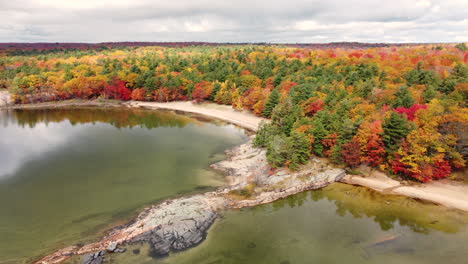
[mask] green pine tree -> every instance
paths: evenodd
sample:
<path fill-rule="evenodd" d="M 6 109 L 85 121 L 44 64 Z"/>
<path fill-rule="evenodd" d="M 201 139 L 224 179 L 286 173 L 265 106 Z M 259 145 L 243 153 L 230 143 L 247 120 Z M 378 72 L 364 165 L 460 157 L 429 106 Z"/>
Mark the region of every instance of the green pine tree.
<path fill-rule="evenodd" d="M 209 98 L 211 100 L 209 101 L 214 101 L 214 99 L 219 90 L 220 90 L 221 86 L 219 82 L 215 82 L 217 83 L 214 83 L 212 91 Z"/>
<path fill-rule="evenodd" d="M 395 108 L 401 106 L 407 108 L 411 107 L 415 102 L 410 93 L 409 92 L 408 88 L 403 86 L 404 87 L 400 87 L 398 91 L 395 94 L 396 98 L 393 104 L 393 108 L 394 106 Z"/>
<path fill-rule="evenodd" d="M 386 119 L 384 121 L 382 125 L 383 129 L 383 136 L 382 138 L 386 148 L 390 152 L 395 151 L 398 147 L 402 139 L 406 137 L 410 132 L 412 128 L 410 124 L 406 119 L 406 118 L 395 112 L 391 112 L 393 113 Z"/>
<path fill-rule="evenodd" d="M 273 110 L 279 102 L 280 95 L 278 90 L 276 89 L 274 89 L 271 93 L 265 104 L 263 111 L 263 116 L 267 117 L 271 117 L 272 112 Z"/>
<path fill-rule="evenodd" d="M 293 131 L 288 139 L 289 159 L 290 163 L 288 165 L 290 169 L 297 170 L 300 164 L 305 164 L 309 160 L 310 154 L 309 142 L 305 134 Z"/>
<path fill-rule="evenodd" d="M 270 141 L 268 144 L 267 149 L 266 156 L 267 160 L 272 167 L 275 168 L 283 166 L 286 161 L 288 157 L 289 150 L 289 146 L 287 138 L 283 135 L 275 135 Z"/>

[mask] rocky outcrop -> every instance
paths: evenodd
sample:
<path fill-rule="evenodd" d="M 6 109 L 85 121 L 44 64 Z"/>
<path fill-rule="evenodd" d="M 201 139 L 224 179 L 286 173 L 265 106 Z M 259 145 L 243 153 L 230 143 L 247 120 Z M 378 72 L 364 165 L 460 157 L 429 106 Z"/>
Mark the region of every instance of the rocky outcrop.
<path fill-rule="evenodd" d="M 250 141 L 231 150 L 227 151 L 228 158 L 211 166 L 213 168 L 224 172 L 228 179 L 228 185 L 212 192 L 166 200 L 159 204 L 146 209 L 132 222 L 113 230 L 100 241 L 80 247 L 72 247 L 61 250 L 44 258 L 36 263 L 58 263 L 73 255 L 84 255 L 88 263 L 98 263 L 103 257 L 100 252 L 116 253 L 121 251 L 123 245 L 144 242 L 150 244 L 152 254 L 156 257 L 164 256 L 173 251 L 180 251 L 197 245 L 205 239 L 208 230 L 220 213 L 227 209 L 248 207 L 271 202 L 303 191 L 320 188 L 341 179 L 345 175 L 344 170 L 335 168 L 329 165 L 325 161 L 314 159 L 297 172 L 292 172 L 286 169 L 272 170 L 267 163 L 264 150 L 255 148 Z"/>
<path fill-rule="evenodd" d="M 253 147 L 251 139 L 246 143 L 226 151 L 227 159 L 211 165 L 210 167 L 224 173 L 228 182 L 228 184 L 231 189 L 244 187 L 250 183 L 255 182 L 259 182 L 268 177 L 270 169 L 266 159 L 266 151 L 263 149 Z"/>
<path fill-rule="evenodd" d="M 171 251 L 180 251 L 197 245 L 205 239 L 207 231 L 218 215 L 215 211 L 202 211 L 198 216 L 176 220 L 172 225 L 165 225 L 149 231 L 133 239 L 130 243 L 139 242 L 148 242 L 151 247 L 151 255 L 154 256 L 159 257 L 168 255 Z"/>
<path fill-rule="evenodd" d="M 99 252 L 84 255 L 82 259 L 82 264 L 100 264 L 104 262 L 104 259 L 105 251 L 97 251 Z"/>
<path fill-rule="evenodd" d="M 217 211 L 224 207 L 225 200 L 216 196 L 216 193 L 207 193 L 202 195 L 198 195 L 172 200 L 166 203 L 161 207 L 152 208 L 149 213 L 141 222 L 141 228 L 147 230 L 128 241 L 129 243 L 142 242 L 148 242 L 151 246 L 151 253 L 155 256 L 163 256 L 172 251 L 177 251 L 192 247 L 198 244 L 204 240 L 208 229 L 217 217 Z"/>
<path fill-rule="evenodd" d="M 332 167 L 326 162 L 319 159 L 313 159 L 299 170 L 294 172 L 284 168 L 273 171 L 267 163 L 265 150 L 253 147 L 252 140 L 246 143 L 227 151 L 228 159 L 211 165 L 212 168 L 219 170 L 227 174 L 230 186 L 230 190 L 236 190 L 244 188 L 250 185 L 252 193 L 245 199 L 230 199 L 229 208 L 235 208 L 248 207 L 271 202 L 304 191 L 321 188 L 333 182 L 341 180 L 345 175 L 345 170 Z"/>

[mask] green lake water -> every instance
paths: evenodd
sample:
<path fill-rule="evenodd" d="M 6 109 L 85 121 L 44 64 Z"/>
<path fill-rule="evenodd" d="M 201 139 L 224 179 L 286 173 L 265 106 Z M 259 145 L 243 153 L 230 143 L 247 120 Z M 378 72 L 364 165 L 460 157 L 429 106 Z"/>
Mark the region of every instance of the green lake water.
<path fill-rule="evenodd" d="M 428 203 L 423 203 L 404 197 L 383 195 L 365 188 L 336 183 L 323 189 L 299 194 L 273 203 L 226 213 L 211 228 L 205 241 L 195 248 L 172 254 L 167 258 L 156 259 L 149 256 L 149 247 L 143 244 L 127 247 L 127 253 L 107 255 L 107 263 L 178 264 L 187 264 L 191 263 L 206 264 L 335 264 L 343 263 L 352 264 L 368 263 L 373 264 L 441 264 L 461 264 L 468 263 L 468 214 Z"/>
<path fill-rule="evenodd" d="M 220 122 L 209 122 L 174 113 L 139 110 L 85 108 L 81 109 L 29 110 L 0 111 L 0 263 L 28 263 L 32 259 L 61 247 L 88 241 L 97 237 L 105 229 L 129 219 L 144 207 L 161 199 L 191 192 L 200 192 L 223 184 L 223 176 L 209 169 L 208 165 L 223 158 L 225 149 L 235 146 L 246 140 L 246 135 L 242 129 Z"/>

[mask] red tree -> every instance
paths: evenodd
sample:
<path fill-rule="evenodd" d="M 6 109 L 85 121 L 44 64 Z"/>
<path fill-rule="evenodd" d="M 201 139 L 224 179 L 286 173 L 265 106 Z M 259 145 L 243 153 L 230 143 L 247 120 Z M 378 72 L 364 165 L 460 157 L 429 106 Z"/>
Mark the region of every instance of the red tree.
<path fill-rule="evenodd" d="M 399 107 L 395 108 L 394 111 L 400 114 L 405 114 L 408 120 L 412 121 L 415 117 L 415 114 L 418 110 L 423 109 L 427 109 L 427 105 L 421 104 L 415 104 L 410 107 L 411 108 Z"/>
<path fill-rule="evenodd" d="M 145 96 L 145 90 L 142 88 L 136 88 L 138 89 L 134 89 L 131 94 L 131 99 L 137 101 L 143 101 Z"/>
<path fill-rule="evenodd" d="M 355 167 L 361 164 L 360 143 L 353 139 L 352 140 L 342 145 L 341 155 L 343 159 L 343 161 L 351 167 Z"/>
<path fill-rule="evenodd" d="M 384 162 L 384 157 L 383 159 L 385 152 L 384 145 L 382 141 L 381 137 L 375 134 L 372 134 L 369 138 L 367 143 L 366 146 L 366 161 L 368 162 L 370 166 L 375 167 Z"/>
<path fill-rule="evenodd" d="M 104 87 L 104 96 L 109 99 L 128 100 L 130 100 L 131 96 L 131 90 L 125 87 L 125 81 L 121 80 L 117 78 L 113 78 L 113 79 L 109 84 Z"/>

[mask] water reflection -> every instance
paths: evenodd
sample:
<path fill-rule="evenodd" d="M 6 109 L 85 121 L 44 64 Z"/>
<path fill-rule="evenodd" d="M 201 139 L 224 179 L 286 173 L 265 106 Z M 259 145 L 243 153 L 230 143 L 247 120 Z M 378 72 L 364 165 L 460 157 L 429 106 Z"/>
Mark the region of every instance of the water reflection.
<path fill-rule="evenodd" d="M 371 219 L 380 226 L 381 230 L 385 231 L 397 228 L 403 226 L 410 228 L 413 232 L 428 234 L 430 229 L 450 233 L 455 233 L 459 231 L 468 224 L 468 214 L 458 210 L 452 209 L 413 199 L 402 196 L 390 195 L 386 195 L 367 188 L 338 183 L 336 183 L 322 189 L 311 192 L 299 194 L 276 202 L 271 205 L 274 210 L 279 210 L 285 206 L 289 206 L 290 208 L 299 207 L 308 200 L 308 195 L 312 201 L 320 201 L 325 199 L 333 203 L 336 207 L 335 211 L 337 216 L 344 217 L 348 214 L 352 215 L 355 219 L 364 218 Z"/>
<path fill-rule="evenodd" d="M 223 218 L 219 219 L 210 230 L 206 241 L 193 249 L 173 254 L 166 258 L 156 259 L 149 257 L 150 248 L 146 245 L 134 245 L 128 247 L 128 252 L 120 255 L 116 254 L 109 256 L 109 261 L 113 263 L 127 263 L 154 264 L 158 263 L 175 264 L 195 263 L 204 264 L 220 263 L 227 264 L 248 263 L 257 264 L 348 263 L 353 264 L 370 263 L 427 264 L 450 263 L 457 264 L 466 262 L 466 244 L 468 240 L 468 214 L 431 204 L 423 203 L 402 197 L 383 195 L 365 188 L 336 183 L 320 190 L 303 193 L 265 205 L 226 212 Z M 79 263 L 79 257 L 70 262 Z"/>
<path fill-rule="evenodd" d="M 131 128 L 137 126 L 148 128 L 148 129 L 160 127 L 183 127 L 189 123 L 193 122 L 196 120 L 180 115 L 176 115 L 170 112 L 158 111 L 159 112 L 134 109 L 108 108 L 82 108 L 78 110 L 73 108 L 60 108 L 56 109 L 46 109 L 24 110 L 18 109 L 13 112 L 15 120 L 13 121 L 22 127 L 28 126 L 33 128 L 38 124 L 59 123 L 67 120 L 72 125 L 89 123 L 94 124 L 98 122 L 109 124 L 119 128 Z"/>
<path fill-rule="evenodd" d="M 207 123 L 193 118 L 168 112 L 160 112 L 132 109 L 113 109 L 80 108 L 76 109 L 63 109 L 0 111 L 0 209 L 0 263 L 29 263 L 28 258 L 49 252 L 56 248 L 87 241 L 98 236 L 101 231 L 119 221 L 126 220 L 147 205 L 168 197 L 211 189 L 224 183 L 223 176 L 208 169 L 208 165 L 223 158 L 223 151 L 245 140 L 244 130 L 231 125 Z"/>
<path fill-rule="evenodd" d="M 107 124 L 118 128 L 124 128 L 143 127 L 149 129 L 160 127 L 177 127 L 181 128 L 190 123 L 196 123 L 196 120 L 180 115 L 176 115 L 169 112 L 158 112 L 133 109 L 100 109 L 96 108 L 74 109 L 62 108 L 60 109 L 11 110 L 0 111 L 1 122 L 2 126 L 0 129 L 0 180 L 10 178 L 21 165 L 38 157 L 42 154 L 48 151 L 52 151 L 57 148 L 66 144 L 73 138 L 77 137 L 84 132 L 89 130 L 89 126 L 93 126 L 99 123 Z M 71 126 L 76 128 L 70 130 Z"/>

